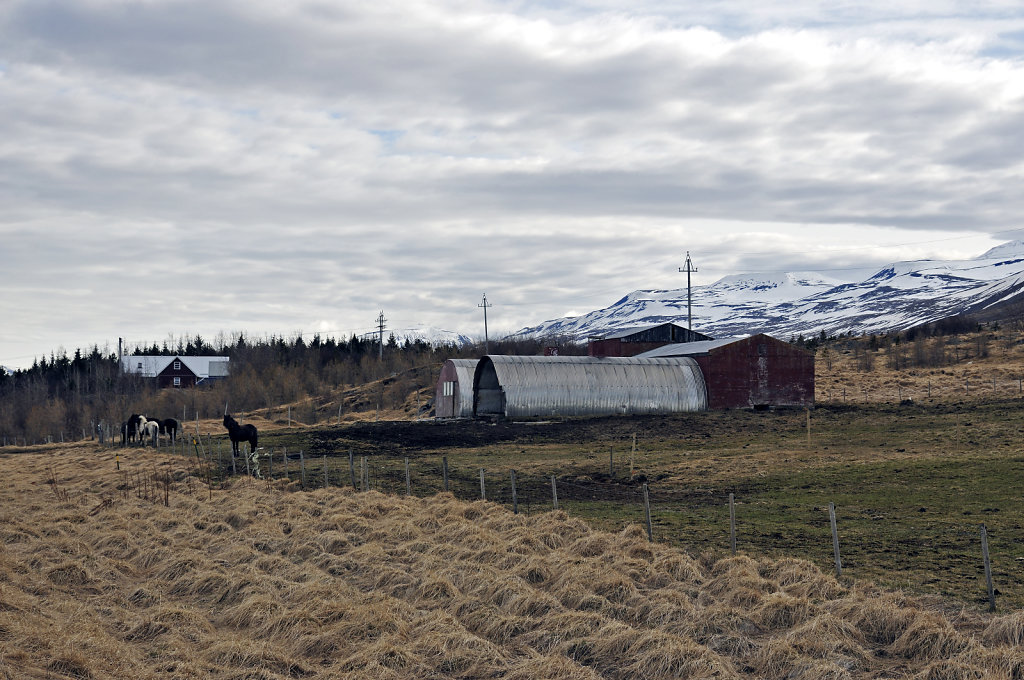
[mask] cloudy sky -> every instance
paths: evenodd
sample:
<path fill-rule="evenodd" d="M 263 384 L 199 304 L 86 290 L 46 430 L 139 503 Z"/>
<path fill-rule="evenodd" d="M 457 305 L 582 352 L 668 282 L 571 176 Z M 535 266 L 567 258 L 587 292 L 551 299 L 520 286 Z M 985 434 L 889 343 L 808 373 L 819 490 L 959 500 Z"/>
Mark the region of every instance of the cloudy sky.
<path fill-rule="evenodd" d="M 547 0 L 372 0 L 2 0 L 0 12 L 0 364 L 20 368 L 54 349 L 162 341 L 179 335 L 347 335 L 369 331 L 381 310 L 390 329 L 429 326 L 483 336 L 481 297 L 486 292 L 491 335 L 605 306 L 633 289 L 684 287 L 679 268 L 690 251 L 702 285 L 732 273 L 817 269 L 844 270 L 904 259 L 969 257 L 1024 234 L 1024 14 L 1018 0 L 818 2 Z"/>

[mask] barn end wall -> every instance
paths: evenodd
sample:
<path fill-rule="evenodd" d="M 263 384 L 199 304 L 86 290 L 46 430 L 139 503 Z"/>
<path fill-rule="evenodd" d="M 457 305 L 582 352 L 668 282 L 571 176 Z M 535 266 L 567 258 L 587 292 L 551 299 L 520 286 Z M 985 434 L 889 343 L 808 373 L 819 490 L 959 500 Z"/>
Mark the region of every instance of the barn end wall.
<path fill-rule="evenodd" d="M 710 351 L 707 355 L 695 357 L 703 372 L 708 391 L 708 404 L 710 409 L 744 408 L 769 406 L 808 407 L 814 404 L 814 354 L 761 333 Z"/>
<path fill-rule="evenodd" d="M 450 359 L 443 364 L 436 387 L 434 405 L 435 417 L 442 418 L 467 418 L 472 417 L 473 402 L 473 377 L 478 360 Z"/>

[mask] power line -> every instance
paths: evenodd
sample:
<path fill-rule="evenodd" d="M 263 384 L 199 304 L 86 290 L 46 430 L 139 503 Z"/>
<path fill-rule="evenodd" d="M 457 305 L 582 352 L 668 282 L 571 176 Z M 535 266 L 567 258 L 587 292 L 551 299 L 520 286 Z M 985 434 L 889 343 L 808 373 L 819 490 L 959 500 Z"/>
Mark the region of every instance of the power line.
<path fill-rule="evenodd" d="M 383 312 L 382 310 L 376 320 L 379 327 L 379 357 L 382 362 L 383 359 L 383 334 L 385 329 L 385 325 L 386 319 Z"/>
<path fill-rule="evenodd" d="M 687 298 L 688 320 L 687 328 L 692 330 L 692 305 L 691 282 L 691 273 L 696 273 L 698 270 L 693 265 L 690 256 L 689 251 L 686 252 L 685 268 L 679 268 L 679 272 L 686 272 L 687 276 Z"/>

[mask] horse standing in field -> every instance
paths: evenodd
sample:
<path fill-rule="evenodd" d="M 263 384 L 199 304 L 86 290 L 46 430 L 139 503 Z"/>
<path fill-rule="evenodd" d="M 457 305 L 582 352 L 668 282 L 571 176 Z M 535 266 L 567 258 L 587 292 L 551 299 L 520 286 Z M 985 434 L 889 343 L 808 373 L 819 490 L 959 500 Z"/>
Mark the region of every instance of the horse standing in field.
<path fill-rule="evenodd" d="M 137 414 L 131 414 L 129 418 L 126 422 L 125 428 L 127 441 L 134 444 L 136 438 L 139 434 L 140 428 L 140 420 L 144 420 L 144 416 Z"/>
<path fill-rule="evenodd" d="M 155 446 L 157 436 L 159 432 L 159 423 L 155 420 L 143 420 L 140 426 L 140 439 L 144 446 L 148 442 L 153 442 Z"/>
<path fill-rule="evenodd" d="M 176 433 L 179 428 L 179 424 L 177 420 L 173 418 L 168 418 L 161 421 L 159 425 L 161 435 L 162 434 L 167 434 L 172 444 L 176 441 Z"/>
<path fill-rule="evenodd" d="M 239 454 L 239 442 L 244 441 L 248 442 L 250 447 L 250 453 L 254 452 L 257 447 L 257 431 L 256 427 L 250 424 L 240 425 L 229 415 L 225 413 L 223 421 L 224 426 L 227 430 L 232 444 L 232 448 L 233 456 L 237 457 Z"/>

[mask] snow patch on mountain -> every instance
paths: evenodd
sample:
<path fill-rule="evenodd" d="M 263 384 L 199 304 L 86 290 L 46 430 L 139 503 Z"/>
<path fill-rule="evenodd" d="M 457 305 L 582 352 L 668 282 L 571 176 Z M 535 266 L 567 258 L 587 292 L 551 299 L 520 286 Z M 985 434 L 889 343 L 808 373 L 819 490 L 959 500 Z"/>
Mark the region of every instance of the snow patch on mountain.
<path fill-rule="evenodd" d="M 474 343 L 470 337 L 456 331 L 441 329 L 429 326 L 421 326 L 409 328 L 385 330 L 385 333 L 393 334 L 398 344 L 403 344 L 407 341 L 412 342 L 420 340 L 433 346 L 446 345 L 454 345 L 458 347 Z"/>
<path fill-rule="evenodd" d="M 1012 241 L 993 248 L 977 258 L 966 260 L 925 260 L 896 262 L 876 270 L 805 271 L 776 274 L 738 274 L 725 277 L 708 286 L 697 286 L 692 289 L 693 329 L 717 337 L 731 337 L 763 332 L 784 338 L 800 334 L 881 332 L 906 328 L 998 303 L 1024 291 L 1024 241 Z M 607 307 L 578 316 L 555 319 L 518 331 L 517 336 L 563 335 L 579 340 L 631 327 L 673 322 L 687 325 L 687 292 L 685 288 L 668 290 L 636 290 Z"/>

